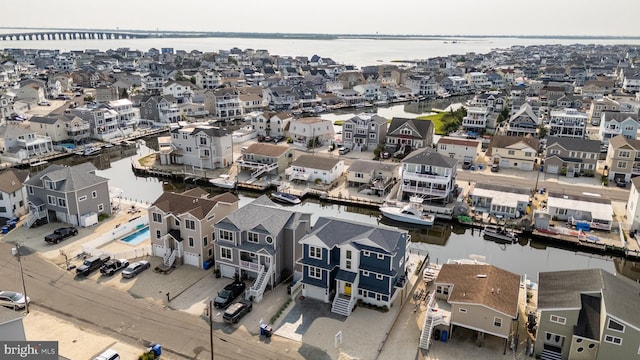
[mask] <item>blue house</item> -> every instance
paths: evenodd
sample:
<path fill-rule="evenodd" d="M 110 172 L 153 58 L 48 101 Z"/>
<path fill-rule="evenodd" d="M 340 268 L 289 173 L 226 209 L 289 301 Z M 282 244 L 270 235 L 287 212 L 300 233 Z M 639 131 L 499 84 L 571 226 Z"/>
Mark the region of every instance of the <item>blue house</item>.
<path fill-rule="evenodd" d="M 348 316 L 358 299 L 373 305 L 391 307 L 398 292 L 406 283 L 407 248 L 410 242 L 410 236 L 407 231 L 389 227 L 372 225 L 339 219 L 320 217 L 309 234 L 305 235 L 299 242 L 302 246 L 302 257 L 298 262 L 303 267 L 302 286 L 302 296 L 317 299 L 328 303 L 333 295 L 332 312 Z"/>

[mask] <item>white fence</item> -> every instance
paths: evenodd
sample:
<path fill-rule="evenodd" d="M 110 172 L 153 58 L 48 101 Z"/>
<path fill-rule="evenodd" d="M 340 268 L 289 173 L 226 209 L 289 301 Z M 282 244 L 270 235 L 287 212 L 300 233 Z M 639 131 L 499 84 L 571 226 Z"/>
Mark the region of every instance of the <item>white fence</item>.
<path fill-rule="evenodd" d="M 142 246 L 134 249 L 116 253 L 112 253 L 101 250 L 99 248 L 110 242 L 121 238 L 143 227 L 148 225 L 148 217 L 139 217 L 121 225 L 115 228 L 111 231 L 103 234 L 95 239 L 88 242 L 82 246 L 83 252 L 91 255 L 92 256 L 97 256 L 105 254 L 109 255 L 113 258 L 124 258 L 129 259 L 152 254 L 151 253 L 151 246 L 149 245 Z"/>

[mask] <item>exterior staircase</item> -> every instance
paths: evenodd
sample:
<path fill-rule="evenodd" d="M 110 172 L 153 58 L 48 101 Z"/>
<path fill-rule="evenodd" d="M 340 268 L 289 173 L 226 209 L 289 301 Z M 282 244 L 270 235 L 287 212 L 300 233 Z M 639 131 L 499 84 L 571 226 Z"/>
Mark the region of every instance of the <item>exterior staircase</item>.
<path fill-rule="evenodd" d="M 562 360 L 562 354 L 557 352 L 546 349 L 545 349 L 541 352 L 540 359 L 543 360 Z"/>
<path fill-rule="evenodd" d="M 28 228 L 30 228 L 38 219 L 38 217 L 36 213 L 30 212 L 27 219 L 26 220 L 23 224 L 23 227 Z"/>
<path fill-rule="evenodd" d="M 333 299 L 332 307 L 331 311 L 334 313 L 345 316 L 349 316 L 353 308 L 353 297 L 347 296 L 343 294 L 339 294 Z"/>
<path fill-rule="evenodd" d="M 258 302 L 262 300 L 264 292 L 268 283 L 269 278 L 273 275 L 274 267 L 275 266 L 271 266 L 265 269 L 266 268 L 261 264 L 261 269 L 255 281 L 246 294 L 249 298 L 253 295 L 253 301 Z"/>
<path fill-rule="evenodd" d="M 446 314 L 438 309 L 437 304 L 434 304 L 435 298 L 432 294 L 427 306 L 427 313 L 423 325 L 420 337 L 419 347 L 423 349 L 428 350 L 430 346 L 433 332 L 434 328 L 439 325 L 450 325 L 450 314 Z"/>
<path fill-rule="evenodd" d="M 165 267 L 169 267 L 173 266 L 174 263 L 177 255 L 177 249 L 173 249 L 169 254 L 165 255 L 164 259 L 163 264 Z"/>
<path fill-rule="evenodd" d="M 266 164 L 257 169 L 251 173 L 251 178 L 256 178 L 266 172 L 271 171 L 278 168 L 278 163 L 273 163 L 269 164 Z"/>

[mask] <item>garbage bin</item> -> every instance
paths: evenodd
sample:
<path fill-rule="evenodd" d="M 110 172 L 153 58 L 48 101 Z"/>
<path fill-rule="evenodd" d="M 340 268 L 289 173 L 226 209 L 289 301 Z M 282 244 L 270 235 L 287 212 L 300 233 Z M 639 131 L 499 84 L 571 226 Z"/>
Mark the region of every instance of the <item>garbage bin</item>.
<path fill-rule="evenodd" d="M 267 324 L 261 324 L 260 327 L 260 335 L 262 336 L 271 337 L 272 333 L 272 327 Z"/>
<path fill-rule="evenodd" d="M 160 344 L 152 344 L 149 349 L 149 352 L 154 353 L 152 354 L 156 357 L 155 358 L 161 357 L 160 356 L 162 352 L 162 349 Z"/>
<path fill-rule="evenodd" d="M 9 231 L 9 227 L 5 225 L 5 226 L 2 227 L 2 234 L 7 234 Z"/>
<path fill-rule="evenodd" d="M 445 330 L 442 331 L 442 335 L 441 339 L 443 343 L 444 341 L 446 344 L 447 340 L 448 332 Z"/>
<path fill-rule="evenodd" d="M 436 341 L 440 340 L 440 329 L 435 329 L 434 332 L 433 336 Z"/>

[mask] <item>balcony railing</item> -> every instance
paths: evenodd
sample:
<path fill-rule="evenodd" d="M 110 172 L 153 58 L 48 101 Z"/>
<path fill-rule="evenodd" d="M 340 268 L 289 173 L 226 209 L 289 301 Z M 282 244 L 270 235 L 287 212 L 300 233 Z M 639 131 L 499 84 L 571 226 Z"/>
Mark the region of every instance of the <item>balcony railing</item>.
<path fill-rule="evenodd" d="M 427 187 L 423 187 L 414 185 L 407 185 L 403 184 L 401 189 L 405 192 L 409 192 L 423 194 L 443 197 L 447 195 L 448 191 L 446 190 L 435 189 Z"/>
<path fill-rule="evenodd" d="M 409 172 L 405 172 L 403 175 L 403 179 L 422 181 L 435 181 L 439 183 L 448 183 L 450 178 L 449 176 L 440 175 L 434 174 L 426 174 Z"/>

